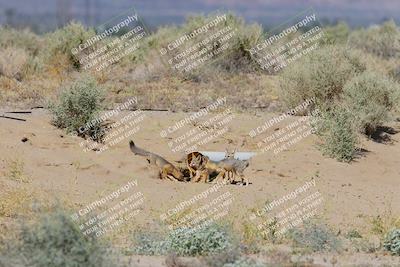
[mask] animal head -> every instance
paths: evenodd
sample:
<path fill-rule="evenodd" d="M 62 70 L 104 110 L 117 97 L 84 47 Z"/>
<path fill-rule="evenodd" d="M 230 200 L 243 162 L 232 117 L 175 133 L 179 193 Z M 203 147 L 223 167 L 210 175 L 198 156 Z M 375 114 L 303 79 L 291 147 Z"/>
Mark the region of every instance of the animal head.
<path fill-rule="evenodd" d="M 225 151 L 225 159 L 234 159 L 235 154 L 236 152 L 236 148 L 232 151 L 231 151 L 227 149 Z"/>
<path fill-rule="evenodd" d="M 192 167 L 196 167 L 200 165 L 202 160 L 202 155 L 200 154 L 198 155 L 193 157 L 191 161 L 189 162 L 189 166 Z"/>

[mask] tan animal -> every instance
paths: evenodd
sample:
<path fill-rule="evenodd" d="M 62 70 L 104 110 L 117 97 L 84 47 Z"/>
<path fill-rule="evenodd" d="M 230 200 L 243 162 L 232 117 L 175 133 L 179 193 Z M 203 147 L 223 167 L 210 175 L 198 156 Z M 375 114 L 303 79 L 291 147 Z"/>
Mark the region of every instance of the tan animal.
<path fill-rule="evenodd" d="M 238 176 L 241 178 L 242 184 L 249 185 L 248 179 L 245 178 L 243 173 L 245 169 L 249 166 L 249 162 L 236 159 L 234 157 L 236 150 L 233 150 L 233 153 L 226 150 L 226 154 L 224 159 L 220 161 L 214 161 L 210 160 L 207 156 L 203 155 L 199 152 L 192 152 L 188 154 L 186 160 L 187 166 L 189 170 L 192 182 L 197 182 L 202 181 L 207 182 L 209 179 L 209 175 L 214 172 L 218 173 L 214 181 L 221 181 L 226 184 L 235 182 L 235 177 Z"/>
<path fill-rule="evenodd" d="M 199 152 L 192 152 L 187 155 L 186 159 L 186 163 L 189 170 L 190 178 L 192 182 L 198 182 L 202 181 L 204 182 L 208 182 L 209 178 L 209 174 L 208 170 L 206 166 L 208 159 L 207 157 L 203 155 Z"/>
<path fill-rule="evenodd" d="M 142 156 L 146 157 L 146 158 L 150 165 L 156 166 L 159 170 L 159 175 L 160 179 L 167 179 L 165 178 L 175 181 L 183 181 L 184 177 L 182 173 L 172 164 L 162 157 L 156 154 L 147 151 L 136 146 L 134 142 L 130 140 L 130 148 L 132 152 L 136 155 Z"/>
<path fill-rule="evenodd" d="M 188 154 L 187 153 L 186 159 L 185 159 L 187 167 L 189 171 L 190 178 L 191 180 L 194 176 L 196 172 L 197 168 L 199 168 L 202 163 L 202 157 L 203 155 L 199 152 L 192 152 Z"/>
<path fill-rule="evenodd" d="M 220 176 L 225 184 L 229 183 L 233 183 L 235 181 L 235 177 L 239 176 L 243 185 L 247 185 L 249 184 L 249 180 L 244 176 L 244 171 L 249 165 L 249 161 L 247 160 L 239 160 L 234 158 L 235 153 L 236 149 L 231 152 L 227 150 L 226 151 L 225 158 L 220 162 L 220 166 L 225 170 L 225 174 L 222 176 Z"/>
<path fill-rule="evenodd" d="M 235 181 L 235 177 L 239 176 L 241 180 L 242 185 L 248 185 L 249 183 L 249 179 L 244 176 L 244 171 L 249 165 L 250 164 L 248 160 L 228 159 L 225 160 L 226 165 L 231 166 L 233 167 L 229 170 L 228 177 L 228 181 L 226 182 L 232 183 Z"/>

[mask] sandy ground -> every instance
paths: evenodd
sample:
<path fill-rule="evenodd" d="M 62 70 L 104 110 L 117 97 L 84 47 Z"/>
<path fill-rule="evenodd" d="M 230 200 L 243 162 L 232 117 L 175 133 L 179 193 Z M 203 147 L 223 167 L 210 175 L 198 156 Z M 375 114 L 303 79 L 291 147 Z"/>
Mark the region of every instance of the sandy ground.
<path fill-rule="evenodd" d="M 50 124 L 50 116 L 46 110 L 38 109 L 31 114 L 18 116 L 28 119 L 24 122 L 4 119 L 0 119 L 0 179 L 7 184 L 16 183 L 6 178 L 8 159 L 18 159 L 24 162 L 24 172 L 31 180 L 28 186 L 49 197 L 65 199 L 77 207 L 82 207 L 117 189 L 133 179 L 138 181 L 137 190 L 143 193 L 145 200 L 142 211 L 135 219 L 135 225 L 149 225 L 159 220 L 159 216 L 179 203 L 210 188 L 212 184 L 164 181 L 154 178 L 154 172 L 150 172 L 145 159 L 132 154 L 128 146 L 129 139 L 133 139 L 138 146 L 159 154 L 172 162 L 178 161 L 185 153 L 173 153 L 167 144 L 171 139 L 160 137 L 160 131 L 185 117 L 186 113 L 146 112 L 146 117 L 140 125 L 140 130 L 132 137 L 124 140 L 103 153 L 97 154 L 93 151 L 84 152 L 79 144 L 83 139 L 78 137 L 70 136 Z M 386 210 L 395 215 L 400 214 L 400 166 L 400 134 L 393 134 L 391 144 L 378 143 L 371 140 L 362 140 L 362 146 L 367 152 L 351 164 L 341 163 L 323 156 L 316 146 L 318 139 L 315 135 L 309 136 L 277 155 L 271 152 L 256 154 L 245 174 L 251 181 L 250 186 L 228 185 L 220 189 L 221 193 L 229 191 L 235 198 L 226 219 L 238 224 L 247 219 L 252 210 L 261 208 L 265 202 L 279 198 L 302 185 L 312 177 L 316 179 L 316 187 L 323 197 L 324 201 L 316 216 L 325 220 L 337 231 L 345 232 L 350 229 L 367 229 L 369 217 L 381 215 Z M 253 139 L 248 135 L 249 131 L 277 114 L 238 114 L 229 125 L 229 131 L 224 135 L 202 146 L 200 150 L 223 151 L 227 146 L 231 148 L 236 147 L 241 151 L 257 151 L 257 138 Z M 270 134 L 277 128 L 298 118 L 298 116 L 269 129 Z M 393 125 L 394 129 L 400 130 L 400 123 Z M 29 139 L 25 142 L 20 141 L 24 137 Z"/>

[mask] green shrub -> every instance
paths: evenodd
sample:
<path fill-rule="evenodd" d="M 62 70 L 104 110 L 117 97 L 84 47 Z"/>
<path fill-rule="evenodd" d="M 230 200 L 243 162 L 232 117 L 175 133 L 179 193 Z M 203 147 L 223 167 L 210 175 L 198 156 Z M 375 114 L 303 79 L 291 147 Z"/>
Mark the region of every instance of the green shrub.
<path fill-rule="evenodd" d="M 216 224 L 212 224 L 201 228 L 194 232 L 180 231 L 179 229 L 171 232 L 164 238 L 159 235 L 146 233 L 146 234 L 139 232 L 135 237 L 136 244 L 133 250 L 133 253 L 149 255 L 166 255 L 171 252 L 172 252 L 179 256 L 188 256 L 207 255 L 212 253 L 216 253 L 227 250 L 233 247 L 233 240 L 227 229 Z"/>
<path fill-rule="evenodd" d="M 71 22 L 71 23 L 56 31 L 51 33 L 46 36 L 46 40 L 47 46 L 46 53 L 49 59 L 52 58 L 58 59 L 59 55 L 66 55 L 71 63 L 75 68 L 79 69 L 80 65 L 78 58 L 72 54 L 71 50 L 77 47 L 95 35 L 95 31 L 86 29 L 83 25 L 79 23 Z"/>
<path fill-rule="evenodd" d="M 116 266 L 117 262 L 113 262 L 111 254 L 106 251 L 97 240 L 92 237 L 87 237 L 82 234 L 78 227 L 65 212 L 59 211 L 54 212 L 54 213 L 44 216 L 36 224 L 29 226 L 24 226 L 21 232 L 19 240 L 14 241 L 14 243 L 8 245 L 7 254 L 2 257 L 14 266 L 51 267 L 65 266 L 63 267 L 90 266 L 96 267 L 101 266 Z"/>
<path fill-rule="evenodd" d="M 389 251 L 393 254 L 399 256 L 400 256 L 400 229 L 394 229 L 390 231 L 389 231 L 384 242 L 384 248 Z"/>
<path fill-rule="evenodd" d="M 337 251 L 340 246 L 340 240 L 336 236 L 327 226 L 310 222 L 305 222 L 302 228 L 298 228 L 292 229 L 288 232 L 288 237 L 293 240 L 295 245 L 308 249 L 315 252 L 320 251 Z"/>
<path fill-rule="evenodd" d="M 165 241 L 165 237 L 163 237 L 160 233 L 144 231 L 140 231 L 135 234 L 134 238 L 135 242 L 135 246 L 133 249 L 133 253 L 140 255 L 167 255 L 169 251 L 169 247 L 167 242 Z"/>
<path fill-rule="evenodd" d="M 64 129 L 69 133 L 76 133 L 80 136 L 89 136 L 94 140 L 100 142 L 103 140 L 105 134 L 105 130 L 102 123 L 97 120 L 102 106 L 101 102 L 103 97 L 103 92 L 98 86 L 94 79 L 85 77 L 75 82 L 68 88 L 62 91 L 59 97 L 58 103 L 54 103 L 50 104 L 50 109 L 53 115 L 52 122 L 55 126 Z"/>
<path fill-rule="evenodd" d="M 352 114 L 344 108 L 340 107 L 336 107 L 331 110 L 327 110 L 320 113 L 316 119 L 314 127 L 316 132 L 323 139 L 322 149 L 325 154 L 340 161 L 349 162 L 354 158 L 357 152 L 357 148 L 356 146 L 358 141 L 356 128 L 354 126 L 354 120 Z"/>
<path fill-rule="evenodd" d="M 347 81 L 365 70 L 365 66 L 360 60 L 359 55 L 353 52 L 345 50 L 344 47 L 336 46 L 326 46 L 301 58 L 287 67 L 281 74 L 280 85 L 281 89 L 279 93 L 281 99 L 288 108 L 292 108 L 298 105 L 307 99 L 315 97 L 318 106 L 322 104 L 327 105 L 333 103 L 341 94 L 344 86 Z"/>
<path fill-rule="evenodd" d="M 349 47 L 354 47 L 381 57 L 385 58 L 400 57 L 400 31 L 393 20 L 392 20 L 378 26 L 373 26 L 367 29 L 362 29 L 352 32 L 349 37 Z"/>
<path fill-rule="evenodd" d="M 346 238 L 351 239 L 363 238 L 362 237 L 362 236 L 357 230 L 353 229 L 349 231 L 348 231 L 346 235 Z"/>
<path fill-rule="evenodd" d="M 348 26 L 345 22 L 340 22 L 334 26 L 330 26 L 323 28 L 324 36 L 321 41 L 321 44 L 326 45 L 341 44 L 345 44 L 347 43 L 350 32 L 350 28 Z"/>
<path fill-rule="evenodd" d="M 179 255 L 184 256 L 206 255 L 212 253 L 223 251 L 228 249 L 232 247 L 232 239 L 230 235 L 227 230 L 223 227 L 216 224 L 212 224 L 193 232 L 195 233 L 189 233 L 185 231 L 180 232 L 176 231 L 172 232 L 168 235 L 167 240 L 170 249 Z"/>
<path fill-rule="evenodd" d="M 344 97 L 344 101 L 349 110 L 354 117 L 358 127 L 363 133 L 370 135 L 374 133 L 377 127 L 382 126 L 384 122 L 388 121 L 391 111 L 398 105 L 400 89 L 398 84 L 381 75 L 369 72 L 364 73 L 355 77 L 345 85 L 343 89 Z"/>

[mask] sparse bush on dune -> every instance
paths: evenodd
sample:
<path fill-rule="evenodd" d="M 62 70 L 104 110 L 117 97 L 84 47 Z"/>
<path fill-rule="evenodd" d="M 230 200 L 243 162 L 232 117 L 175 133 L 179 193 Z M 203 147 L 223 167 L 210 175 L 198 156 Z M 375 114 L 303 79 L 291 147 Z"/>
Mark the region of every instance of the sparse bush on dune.
<path fill-rule="evenodd" d="M 371 26 L 370 28 L 357 30 L 351 33 L 349 37 L 348 46 L 357 48 L 372 54 L 385 58 L 400 57 L 400 29 L 393 20 L 384 23 L 380 25 Z"/>
<path fill-rule="evenodd" d="M 281 74 L 280 95 L 281 100 L 285 103 L 288 108 L 292 108 L 298 105 L 307 99 L 315 97 L 316 101 L 318 105 L 324 105 L 333 104 L 339 97 L 343 90 L 345 83 L 356 75 L 364 71 L 365 67 L 357 53 L 347 50 L 341 46 L 325 46 L 300 59 L 286 68 Z"/>
<path fill-rule="evenodd" d="M 100 242 L 92 237 L 84 236 L 79 229 L 77 224 L 72 221 L 69 215 L 64 212 L 59 210 L 47 215 L 43 216 L 39 221 L 32 225 L 24 225 L 18 239 L 9 243 L 7 248 L 3 255 L 0 255 L 0 259 L 12 266 L 28 266 L 37 267 L 62 266 L 66 267 L 85 266 L 101 267 L 118 266 L 119 264 Z"/>
<path fill-rule="evenodd" d="M 321 138 L 323 142 L 321 146 L 323 152 L 330 157 L 337 159 L 338 161 L 349 162 L 356 156 L 358 139 L 353 115 L 345 108 L 339 106 L 333 108 L 330 110 L 326 110 L 320 113 L 316 119 L 314 125 L 316 132 Z"/>
<path fill-rule="evenodd" d="M 388 78 L 384 76 L 370 72 L 367 72 L 355 77 L 344 86 L 343 91 L 344 104 L 346 105 L 349 111 L 354 117 L 354 121 L 357 125 L 360 131 L 368 135 L 372 135 L 376 131 L 377 127 L 381 126 L 389 120 L 391 111 L 398 105 L 400 97 L 400 88 L 399 84 L 392 81 Z"/>
<path fill-rule="evenodd" d="M 289 231 L 288 236 L 294 243 L 294 245 L 316 252 L 319 251 L 335 251 L 339 250 L 340 246 L 340 241 L 332 231 L 325 225 L 308 221 L 300 228 L 296 228 Z"/>
<path fill-rule="evenodd" d="M 105 134 L 105 130 L 101 122 L 93 121 L 97 119 L 102 108 L 103 92 L 94 79 L 89 77 L 84 77 L 74 82 L 69 88 L 67 88 L 61 91 L 58 101 L 55 103 L 50 103 L 50 109 L 53 115 L 52 122 L 55 126 L 64 129 L 69 133 L 76 133 L 81 136 L 88 136 L 96 141 L 101 142 Z M 85 127 L 87 123 L 90 123 L 89 127 Z M 90 122 L 94 122 L 91 125 Z"/>

